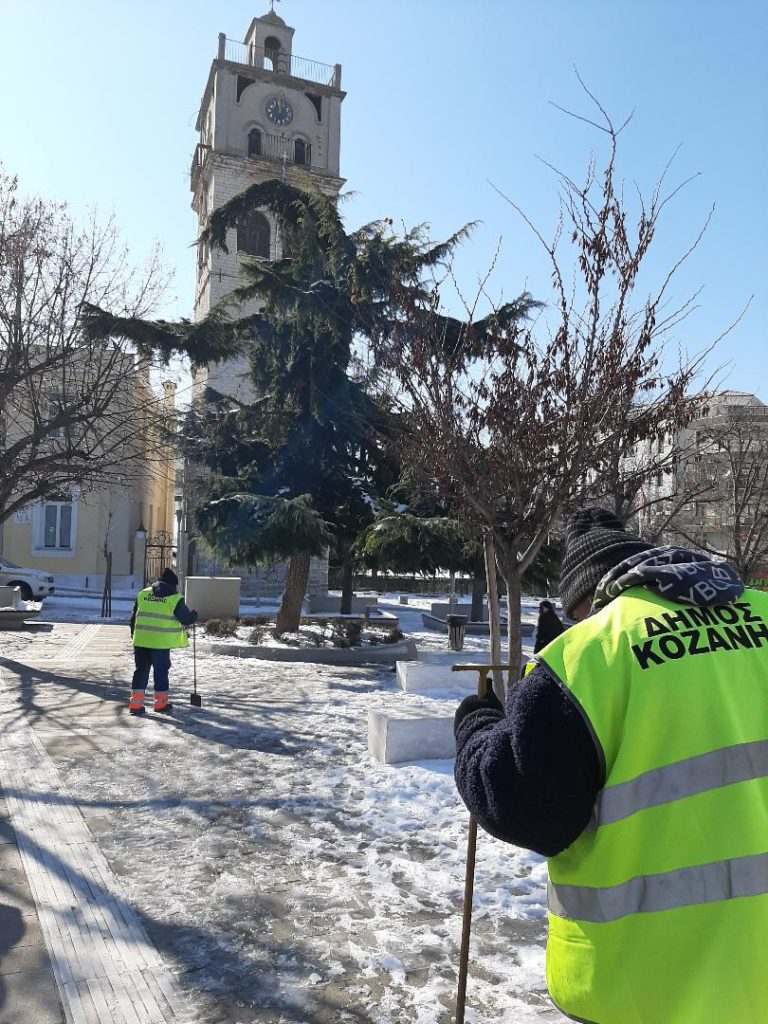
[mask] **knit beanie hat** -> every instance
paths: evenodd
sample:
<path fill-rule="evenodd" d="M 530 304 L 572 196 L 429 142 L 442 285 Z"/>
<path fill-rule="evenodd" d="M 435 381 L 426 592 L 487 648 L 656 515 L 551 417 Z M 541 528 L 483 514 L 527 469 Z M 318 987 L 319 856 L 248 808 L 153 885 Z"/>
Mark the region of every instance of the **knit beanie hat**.
<path fill-rule="evenodd" d="M 169 568 L 165 568 L 159 576 L 159 581 L 163 582 L 175 588 L 178 586 L 178 576 Z"/>
<path fill-rule="evenodd" d="M 566 614 L 571 617 L 574 610 L 583 599 L 594 592 L 604 575 L 625 559 L 639 552 L 651 549 L 652 545 L 626 533 L 623 524 L 608 510 L 600 508 L 583 508 L 573 513 L 566 524 L 566 534 L 560 581 L 560 598 Z"/>

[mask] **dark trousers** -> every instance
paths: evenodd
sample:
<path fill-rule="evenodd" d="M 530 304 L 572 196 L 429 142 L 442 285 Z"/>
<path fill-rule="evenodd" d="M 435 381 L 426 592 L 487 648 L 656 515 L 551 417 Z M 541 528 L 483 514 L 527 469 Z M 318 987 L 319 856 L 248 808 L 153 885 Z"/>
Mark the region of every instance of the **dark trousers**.
<path fill-rule="evenodd" d="M 150 669 L 153 673 L 155 693 L 167 692 L 169 688 L 170 650 L 164 649 L 154 649 L 134 646 L 135 666 L 132 684 L 132 690 L 146 690 L 149 679 Z"/>

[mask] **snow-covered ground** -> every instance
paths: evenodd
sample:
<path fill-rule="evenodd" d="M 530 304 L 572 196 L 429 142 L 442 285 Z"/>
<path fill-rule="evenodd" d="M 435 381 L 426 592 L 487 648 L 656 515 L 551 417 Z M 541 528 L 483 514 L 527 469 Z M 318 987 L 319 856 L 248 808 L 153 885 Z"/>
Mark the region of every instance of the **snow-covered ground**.
<path fill-rule="evenodd" d="M 89 747 L 58 758 L 58 765 L 120 881 L 120 894 L 136 908 L 155 942 L 197 1004 L 201 1024 L 448 1024 L 455 997 L 468 817 L 453 785 L 451 761 L 382 766 L 367 753 L 366 712 L 395 693 L 394 673 L 385 670 L 255 662 L 211 655 L 197 637 L 197 677 L 204 707 L 191 707 L 192 651 L 173 652 L 174 717 L 118 718 L 119 741 L 104 750 Z M 544 983 L 546 871 L 542 858 L 479 835 L 467 1024 L 516 1024 L 566 1020 L 550 1007 Z M 423 630 L 420 612 L 432 598 L 400 606 L 385 599 L 379 605 L 400 615 L 401 629 L 434 657 L 446 648 L 446 636 Z M 101 604 L 55 598 L 46 603 L 43 617 L 53 622 L 97 621 Z M 0 635 L 0 649 L 23 659 L 30 637 Z M 55 641 L 56 626 L 37 624 L 35 650 Z M 488 638 L 469 637 L 466 651 L 487 656 Z M 454 707 L 456 698 L 447 693 L 438 700 L 416 696 L 428 706 Z M 122 602 L 112 608 L 125 620 L 131 608 Z M 126 651 L 123 677 L 128 681 L 130 661 Z"/>

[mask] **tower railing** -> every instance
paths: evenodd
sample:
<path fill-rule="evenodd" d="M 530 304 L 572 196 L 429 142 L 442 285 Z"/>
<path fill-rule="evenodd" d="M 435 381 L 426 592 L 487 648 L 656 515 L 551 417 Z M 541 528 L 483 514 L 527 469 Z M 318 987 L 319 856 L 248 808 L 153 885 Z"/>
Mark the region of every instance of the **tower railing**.
<path fill-rule="evenodd" d="M 259 138 L 253 140 L 248 156 L 255 159 L 264 158 L 276 161 L 285 161 L 290 164 L 307 167 L 315 166 L 312 157 L 312 147 L 310 142 L 299 138 L 290 138 L 268 133 L 260 133 Z M 206 160 L 206 156 L 212 147 L 197 143 L 191 162 L 190 175 L 193 185 Z"/>
<path fill-rule="evenodd" d="M 341 65 L 332 66 L 312 60 L 234 40 L 221 36 L 219 47 L 219 59 L 252 67 L 276 76 L 285 76 L 338 89 L 341 82 Z"/>
<path fill-rule="evenodd" d="M 311 144 L 303 139 L 290 138 L 261 132 L 258 146 L 253 147 L 254 151 L 250 152 L 248 156 L 256 158 L 263 157 L 275 160 L 285 160 L 290 163 L 309 167 L 312 163 L 312 151 Z"/>

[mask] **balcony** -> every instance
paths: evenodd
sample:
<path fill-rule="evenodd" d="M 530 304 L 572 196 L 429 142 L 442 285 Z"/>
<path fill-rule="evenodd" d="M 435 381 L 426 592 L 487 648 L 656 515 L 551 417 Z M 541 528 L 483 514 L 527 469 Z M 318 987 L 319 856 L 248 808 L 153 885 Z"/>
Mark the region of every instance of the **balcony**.
<path fill-rule="evenodd" d="M 269 50 L 250 44 L 228 39 L 222 35 L 219 39 L 219 59 L 257 69 L 263 73 L 276 78 L 288 77 L 339 90 L 341 86 L 341 65 L 330 66 L 316 61 L 287 54 L 274 50 Z"/>
<path fill-rule="evenodd" d="M 252 132 L 250 136 L 248 157 L 254 159 L 263 159 L 310 168 L 314 166 L 312 156 L 312 146 L 308 141 L 298 138 L 291 138 L 260 132 Z M 198 143 L 195 148 L 190 168 L 191 188 L 196 189 L 197 181 L 211 147 Z"/>
<path fill-rule="evenodd" d="M 312 151 L 311 144 L 303 139 L 293 138 L 258 132 L 258 138 L 253 138 L 256 133 L 252 133 L 249 139 L 249 151 L 248 156 L 252 158 L 263 158 L 310 167 L 312 163 Z"/>

